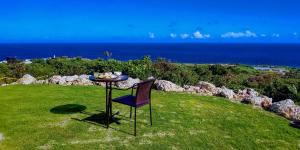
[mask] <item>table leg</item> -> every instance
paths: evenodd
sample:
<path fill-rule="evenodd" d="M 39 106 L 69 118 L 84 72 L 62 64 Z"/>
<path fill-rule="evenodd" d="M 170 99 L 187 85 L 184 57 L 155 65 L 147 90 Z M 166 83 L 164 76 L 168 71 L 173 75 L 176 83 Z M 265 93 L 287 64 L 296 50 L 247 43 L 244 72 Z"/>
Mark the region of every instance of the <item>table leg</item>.
<path fill-rule="evenodd" d="M 107 123 L 106 121 L 107 125 L 106 123 L 108 129 L 109 127 L 109 117 L 110 119 L 109 110 L 109 105 L 108 92 L 108 87 L 109 89 L 108 84 L 106 81 L 106 115 Z"/>
<path fill-rule="evenodd" d="M 115 118 L 115 116 L 120 114 L 119 111 L 113 114 L 112 111 L 112 82 L 110 82 L 109 85 L 109 94 L 108 98 L 109 96 L 108 102 L 109 100 L 109 109 L 110 119 L 114 122 L 118 124 L 122 124 Z"/>
<path fill-rule="evenodd" d="M 112 115 L 112 82 L 110 82 L 109 85 L 109 107 L 110 111 L 109 109 L 110 117 L 114 117 Z"/>

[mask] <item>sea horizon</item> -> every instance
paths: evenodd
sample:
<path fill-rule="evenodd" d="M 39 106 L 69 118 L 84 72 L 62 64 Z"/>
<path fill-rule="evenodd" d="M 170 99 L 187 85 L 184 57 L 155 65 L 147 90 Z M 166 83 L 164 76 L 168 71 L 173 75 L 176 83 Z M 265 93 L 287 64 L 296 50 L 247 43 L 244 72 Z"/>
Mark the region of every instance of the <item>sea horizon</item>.
<path fill-rule="evenodd" d="M 149 56 L 154 60 L 158 58 L 164 58 L 173 62 L 178 63 L 203 64 L 236 64 L 255 65 L 284 66 L 300 68 L 300 60 L 296 60 L 300 57 L 300 44 L 296 43 L 197 43 L 191 42 L 179 43 L 163 42 L 155 43 L 143 42 L 139 43 L 121 42 L 75 43 L 67 42 L 65 43 L 57 42 L 55 43 L 0 43 L 0 61 L 8 57 L 14 57 L 18 59 L 50 58 L 54 56 L 59 57 L 65 56 L 70 57 L 79 57 L 93 59 L 106 57 L 102 53 L 107 50 L 113 53 L 112 58 L 123 61 L 134 59 L 140 59 L 145 56 Z"/>

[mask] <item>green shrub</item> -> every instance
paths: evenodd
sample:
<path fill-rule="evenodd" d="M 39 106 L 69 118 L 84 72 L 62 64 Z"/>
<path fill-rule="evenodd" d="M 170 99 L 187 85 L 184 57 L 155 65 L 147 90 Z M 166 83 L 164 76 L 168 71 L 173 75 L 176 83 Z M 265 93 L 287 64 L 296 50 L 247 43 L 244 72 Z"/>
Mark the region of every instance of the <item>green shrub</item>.
<path fill-rule="evenodd" d="M 35 77 L 40 79 L 44 79 L 49 78 L 49 77 L 54 75 L 57 74 L 55 70 L 55 68 L 51 67 L 52 66 L 46 64 L 36 63 L 34 61 L 34 63 L 27 65 L 26 66 L 26 73 L 29 74 L 30 74 Z"/>
<path fill-rule="evenodd" d="M 213 74 L 208 65 L 195 65 L 193 66 L 193 70 L 198 76 L 198 80 L 200 81 L 204 81 L 211 82 L 212 80 Z"/>
<path fill-rule="evenodd" d="M 229 67 L 221 65 L 217 64 L 218 65 L 211 65 L 209 68 L 209 69 L 212 73 L 214 75 L 224 75 L 228 74 L 228 69 L 227 68 Z"/>
<path fill-rule="evenodd" d="M 90 73 L 90 70 L 88 70 L 88 65 L 90 60 L 86 60 L 79 58 L 71 58 L 73 59 L 67 58 L 59 58 L 55 59 L 49 59 L 47 60 L 47 64 L 48 64 L 52 67 L 56 69 L 56 71 L 54 71 L 60 75 L 67 75 L 82 74 L 86 74 Z"/>
<path fill-rule="evenodd" d="M 192 85 L 196 84 L 198 81 L 199 77 L 193 69 L 193 67 L 185 65 L 179 64 L 173 64 L 165 60 L 161 59 L 154 64 L 154 68 L 155 68 L 154 74 L 157 78 L 165 80 L 168 80 L 180 85 L 188 85 L 186 84 Z"/>
<path fill-rule="evenodd" d="M 297 100 L 298 96 L 298 94 L 297 87 L 293 84 L 288 84 L 286 83 L 282 80 L 275 80 L 274 83 L 267 86 L 266 87 L 264 91 L 265 91 L 265 94 L 270 96 L 275 100 L 273 101 L 278 101 L 282 100 L 289 99 Z"/>
<path fill-rule="evenodd" d="M 0 76 L 4 77 L 9 75 L 11 70 L 10 70 L 9 66 L 5 63 L 0 63 Z"/>

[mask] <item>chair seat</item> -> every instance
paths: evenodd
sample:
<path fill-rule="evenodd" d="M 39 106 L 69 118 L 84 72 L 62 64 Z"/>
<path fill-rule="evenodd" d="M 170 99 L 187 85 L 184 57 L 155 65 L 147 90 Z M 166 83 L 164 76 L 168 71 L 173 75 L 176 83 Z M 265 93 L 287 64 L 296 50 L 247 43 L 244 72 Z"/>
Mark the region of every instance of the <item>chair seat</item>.
<path fill-rule="evenodd" d="M 123 104 L 134 107 L 139 107 L 149 103 L 149 101 L 148 100 L 137 102 L 139 103 L 135 103 L 136 96 L 128 95 L 120 97 L 119 97 L 112 100 L 114 102 L 120 103 Z"/>

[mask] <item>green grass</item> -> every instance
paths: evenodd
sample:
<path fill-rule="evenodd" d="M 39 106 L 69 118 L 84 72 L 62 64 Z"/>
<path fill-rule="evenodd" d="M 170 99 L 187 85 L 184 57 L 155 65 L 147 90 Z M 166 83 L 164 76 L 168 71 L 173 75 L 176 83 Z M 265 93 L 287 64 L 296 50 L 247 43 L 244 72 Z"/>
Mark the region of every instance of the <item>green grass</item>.
<path fill-rule="evenodd" d="M 121 114 L 126 116 L 120 116 L 122 125 L 112 124 L 110 129 L 106 129 L 100 124 L 94 124 L 75 120 L 78 119 L 84 119 L 105 109 L 104 92 L 103 88 L 93 86 L 89 87 L 71 86 L 67 87 L 61 86 L 43 86 L 33 85 L 31 86 L 9 86 L 0 88 L 0 133 L 3 133 L 5 140 L 0 142 L 0 149 L 6 150 L 15 149 L 87 149 L 300 149 L 300 130 L 289 126 L 288 120 L 269 112 L 254 108 L 248 105 L 233 103 L 222 98 L 212 97 L 204 97 L 193 95 L 178 93 L 169 93 L 157 91 L 153 91 L 153 126 L 149 127 L 149 107 L 143 107 L 138 110 L 137 121 L 137 137 L 132 136 L 133 130 L 133 121 L 129 121 L 129 108 L 125 106 L 113 103 L 113 107 L 114 111 L 120 110 Z M 86 108 L 85 111 L 92 114 L 85 114 L 76 112 L 76 108 L 72 108 L 73 113 L 57 112 L 59 107 L 68 104 L 76 104 Z M 114 97 L 129 93 L 129 91 L 115 91 L 112 92 Z"/>

